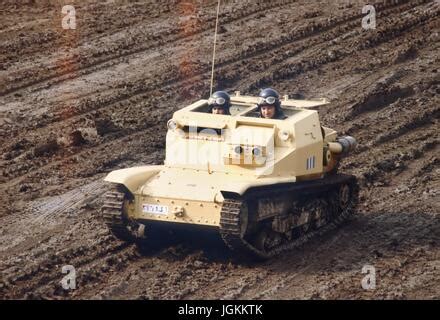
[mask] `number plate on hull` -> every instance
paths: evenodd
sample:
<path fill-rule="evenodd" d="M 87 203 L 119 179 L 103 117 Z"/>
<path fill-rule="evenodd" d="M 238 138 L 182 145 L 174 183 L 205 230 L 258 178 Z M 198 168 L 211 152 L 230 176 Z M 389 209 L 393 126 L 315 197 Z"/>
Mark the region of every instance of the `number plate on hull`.
<path fill-rule="evenodd" d="M 168 215 L 169 211 L 169 210 L 168 206 L 153 204 L 143 204 L 142 209 L 143 207 L 143 212 L 146 213 L 162 215 Z"/>

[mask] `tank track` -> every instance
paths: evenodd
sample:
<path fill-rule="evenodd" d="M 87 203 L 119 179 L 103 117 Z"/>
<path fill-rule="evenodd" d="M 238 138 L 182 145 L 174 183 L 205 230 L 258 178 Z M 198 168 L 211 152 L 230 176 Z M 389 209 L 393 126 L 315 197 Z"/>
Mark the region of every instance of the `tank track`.
<path fill-rule="evenodd" d="M 229 248 L 240 255 L 247 257 L 245 258 L 260 257 L 265 258 L 264 254 L 259 250 L 247 242 L 242 236 L 241 231 L 240 214 L 243 203 L 243 200 L 231 199 L 225 199 L 222 206 L 220 220 L 220 234 L 223 240 Z"/>
<path fill-rule="evenodd" d="M 102 209 L 102 216 L 105 223 L 112 233 L 114 235 L 119 239 L 129 242 L 135 242 L 135 237 L 133 233 L 129 228 L 128 220 L 124 217 L 123 208 L 124 202 L 126 194 L 116 188 L 115 189 L 106 193 L 104 203 Z"/>
<path fill-rule="evenodd" d="M 326 191 L 329 198 L 332 195 L 331 190 L 337 186 L 339 188 L 344 183 L 349 184 L 351 189 L 351 197 L 348 204 L 344 210 L 339 210 L 338 214 L 331 219 L 328 223 L 315 230 L 310 230 L 300 236 L 289 241 L 285 241 L 276 246 L 269 251 L 264 251 L 257 248 L 246 240 L 242 235 L 240 218 L 240 214 L 244 201 L 251 201 L 256 199 L 255 195 L 241 199 L 237 199 L 225 198 L 221 211 L 220 228 L 220 235 L 228 247 L 241 257 L 264 260 L 278 255 L 284 252 L 292 250 L 301 246 L 313 238 L 323 234 L 337 227 L 350 217 L 353 213 L 357 203 L 358 193 L 358 186 L 354 176 L 337 175 L 326 179 L 317 183 L 305 184 L 305 189 L 300 182 L 294 188 L 286 188 L 285 192 L 295 192 L 302 191 L 309 196 L 315 194 L 324 194 Z M 332 211 L 337 210 L 340 199 L 336 196 L 337 199 L 330 199 L 330 208 Z M 280 190 L 272 191 L 272 195 L 277 195 Z"/>

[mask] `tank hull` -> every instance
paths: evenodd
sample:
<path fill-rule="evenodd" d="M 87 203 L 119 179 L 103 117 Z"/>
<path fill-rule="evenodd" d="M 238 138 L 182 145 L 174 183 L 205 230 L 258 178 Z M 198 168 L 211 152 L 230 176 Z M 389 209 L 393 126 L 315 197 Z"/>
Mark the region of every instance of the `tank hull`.
<path fill-rule="evenodd" d="M 267 259 L 298 246 L 304 243 L 312 237 L 340 224 L 352 214 L 357 204 L 357 185 L 355 176 L 337 174 L 318 179 L 308 181 L 290 182 L 252 186 L 242 193 L 217 189 L 212 202 L 144 196 L 140 193 L 134 196 L 128 192 L 124 199 L 116 208 L 120 207 L 120 219 L 115 218 L 114 194 L 109 194 L 107 207 L 113 207 L 112 219 L 107 220 L 109 226 L 117 237 L 127 241 L 127 234 L 131 233 L 131 241 L 143 241 L 150 224 L 159 223 L 172 229 L 174 226 L 183 224 L 198 225 L 217 230 L 227 246 L 239 255 L 251 258 Z M 119 190 L 123 190 L 124 186 L 118 185 Z"/>

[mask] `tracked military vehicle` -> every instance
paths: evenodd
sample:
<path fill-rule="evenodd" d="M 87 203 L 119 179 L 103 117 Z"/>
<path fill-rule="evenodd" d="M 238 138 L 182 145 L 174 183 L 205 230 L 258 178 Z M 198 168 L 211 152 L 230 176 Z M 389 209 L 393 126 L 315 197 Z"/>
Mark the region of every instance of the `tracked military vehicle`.
<path fill-rule="evenodd" d="M 312 237 L 338 225 L 352 213 L 357 203 L 358 189 L 355 176 L 337 173 L 339 161 L 355 147 L 356 140 L 350 136 L 339 137 L 336 131 L 321 125 L 316 107 L 327 104 L 327 100 L 295 100 L 285 96 L 280 104 L 287 118 L 281 120 L 260 118 L 257 107 L 258 97 L 244 96 L 237 92 L 231 99 L 230 115 L 209 114 L 207 100 L 200 100 L 176 112 L 168 122 L 164 165 L 142 166 L 113 171 L 106 176 L 105 181 L 113 184 L 113 190 L 107 193 L 102 212 L 106 223 L 115 236 L 126 241 L 143 242 L 147 244 L 149 226 L 158 223 L 171 228 L 178 224 L 200 225 L 217 230 L 228 247 L 240 255 L 266 259 L 302 244 Z"/>

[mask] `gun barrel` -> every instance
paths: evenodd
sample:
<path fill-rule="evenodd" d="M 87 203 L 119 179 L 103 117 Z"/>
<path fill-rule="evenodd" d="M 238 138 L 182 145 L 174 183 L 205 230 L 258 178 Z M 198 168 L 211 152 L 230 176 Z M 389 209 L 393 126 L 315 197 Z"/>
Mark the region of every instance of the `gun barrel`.
<path fill-rule="evenodd" d="M 357 144 L 356 139 L 350 136 L 345 136 L 338 138 L 336 142 L 329 142 L 329 149 L 332 153 L 345 155 L 352 151 L 353 151 Z"/>

